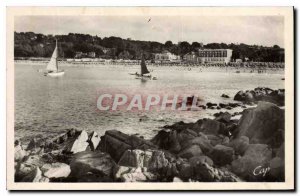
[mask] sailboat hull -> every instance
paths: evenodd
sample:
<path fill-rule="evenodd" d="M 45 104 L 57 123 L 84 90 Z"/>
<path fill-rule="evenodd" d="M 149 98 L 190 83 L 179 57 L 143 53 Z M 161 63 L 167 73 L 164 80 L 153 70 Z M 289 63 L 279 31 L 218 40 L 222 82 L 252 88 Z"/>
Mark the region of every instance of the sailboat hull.
<path fill-rule="evenodd" d="M 45 76 L 54 77 L 60 77 L 64 75 L 66 73 L 63 71 L 59 72 L 57 72 L 45 73 Z"/>
<path fill-rule="evenodd" d="M 157 80 L 157 77 L 147 76 L 141 76 L 139 75 L 134 78 L 136 79 L 149 80 Z"/>

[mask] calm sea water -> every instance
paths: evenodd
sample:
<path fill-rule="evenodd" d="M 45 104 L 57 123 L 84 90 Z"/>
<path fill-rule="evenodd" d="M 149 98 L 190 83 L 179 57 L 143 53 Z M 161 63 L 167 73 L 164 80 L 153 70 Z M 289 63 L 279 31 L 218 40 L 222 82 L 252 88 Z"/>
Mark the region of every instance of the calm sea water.
<path fill-rule="evenodd" d="M 15 63 L 15 137 L 18 138 L 26 136 L 29 137 L 40 134 L 47 136 L 58 135 L 68 128 L 73 128 L 97 131 L 101 136 L 106 130 L 113 129 L 117 129 L 126 133 L 143 135 L 146 138 L 151 138 L 161 126 L 182 120 L 186 122 L 193 122 L 204 117 L 209 117 L 219 111 L 213 110 L 189 111 L 148 111 L 144 112 L 108 111 L 100 111 L 96 109 L 97 94 L 110 91 L 111 92 L 132 94 L 136 93 L 145 94 L 166 94 L 173 95 L 177 94 L 181 95 L 185 94 L 199 96 L 202 100 L 203 104 L 210 102 L 221 103 L 232 102 L 233 97 L 237 91 L 242 90 L 252 89 L 259 86 L 268 87 L 275 89 L 280 88 L 284 88 L 283 73 L 270 74 L 244 73 L 237 74 L 232 71 L 226 71 L 225 69 L 221 71 L 207 70 L 200 72 L 200 68 L 194 68 L 190 71 L 181 67 L 149 67 L 154 70 L 152 74 L 159 78 L 155 81 L 144 81 L 138 80 L 127 73 L 133 73 L 139 70 L 139 66 L 132 66 L 128 67 L 121 65 L 117 66 L 83 67 L 62 67 L 66 72 L 65 77 L 57 78 L 44 77 L 42 73 L 37 72 L 37 69 L 44 69 L 45 65 Z M 227 94 L 232 98 L 226 99 L 220 97 L 223 93 Z"/>

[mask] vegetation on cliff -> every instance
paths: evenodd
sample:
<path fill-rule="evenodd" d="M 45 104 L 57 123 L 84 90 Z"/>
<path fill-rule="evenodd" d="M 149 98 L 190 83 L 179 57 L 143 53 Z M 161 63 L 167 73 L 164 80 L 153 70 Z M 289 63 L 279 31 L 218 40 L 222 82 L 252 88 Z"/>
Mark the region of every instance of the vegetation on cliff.
<path fill-rule="evenodd" d="M 161 43 L 152 41 L 145 41 L 126 39 L 114 36 L 101 38 L 99 37 L 86 34 L 78 34 L 70 33 L 67 35 L 49 35 L 37 34 L 33 32 L 15 32 L 14 35 L 15 42 L 14 43 L 14 53 L 15 57 L 50 57 L 55 45 L 55 39 L 59 40 L 60 56 L 67 58 L 74 58 L 77 52 L 81 52 L 86 53 L 95 51 L 96 57 L 118 59 L 139 59 L 141 56 L 141 52 L 145 54 L 146 59 L 153 59 L 155 53 L 160 53 L 165 50 L 167 50 L 177 55 L 182 56 L 190 52 L 195 51 L 202 47 L 200 43 L 196 42 L 191 43 L 184 41 L 177 44 L 167 41 L 165 43 Z M 203 48 L 218 49 L 233 49 L 232 59 L 243 59 L 247 58 L 250 60 L 262 62 L 284 62 L 284 49 L 276 45 L 272 47 L 267 47 L 255 45 L 249 45 L 241 43 L 239 44 L 230 43 L 232 44 L 218 43 L 210 43 L 202 46 Z"/>

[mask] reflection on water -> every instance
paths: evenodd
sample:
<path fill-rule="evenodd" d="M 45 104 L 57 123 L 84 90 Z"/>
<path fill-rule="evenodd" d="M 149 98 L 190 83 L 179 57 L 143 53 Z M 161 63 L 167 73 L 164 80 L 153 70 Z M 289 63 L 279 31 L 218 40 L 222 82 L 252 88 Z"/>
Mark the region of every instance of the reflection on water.
<path fill-rule="evenodd" d="M 82 68 L 76 67 L 65 67 L 66 73 L 64 77 L 56 78 L 45 77 L 35 70 L 44 68 L 42 66 L 15 64 L 15 129 L 16 137 L 29 136 L 33 134 L 41 134 L 48 135 L 61 133 L 61 131 L 67 128 L 74 128 L 90 130 L 94 130 L 101 134 L 110 129 L 118 129 L 128 133 L 137 133 L 147 138 L 152 137 L 157 129 L 161 126 L 181 120 L 187 121 L 194 121 L 200 118 L 210 116 L 217 111 L 187 111 L 183 112 L 175 111 L 147 111 L 143 112 L 139 111 L 98 111 L 96 107 L 97 96 L 99 92 L 110 91 L 110 92 L 132 94 L 138 93 L 146 95 L 148 94 L 171 95 L 194 95 L 199 97 L 203 100 L 203 104 L 210 102 L 220 103 L 232 101 L 232 99 L 226 99 L 219 97 L 224 93 L 232 97 L 240 90 L 252 89 L 259 86 L 263 86 L 273 88 L 283 88 L 282 74 L 265 74 L 243 73 L 238 74 L 223 72 L 210 72 L 204 71 L 200 73 L 198 68 L 191 71 L 178 68 L 162 67 L 155 67 L 153 75 L 157 76 L 158 80 L 135 79 L 135 76 L 127 74 L 139 70 L 139 66 L 128 68 L 124 66 L 114 67 Z"/>
<path fill-rule="evenodd" d="M 149 80 L 143 78 L 139 80 L 141 81 L 141 87 L 145 86 L 147 81 Z"/>

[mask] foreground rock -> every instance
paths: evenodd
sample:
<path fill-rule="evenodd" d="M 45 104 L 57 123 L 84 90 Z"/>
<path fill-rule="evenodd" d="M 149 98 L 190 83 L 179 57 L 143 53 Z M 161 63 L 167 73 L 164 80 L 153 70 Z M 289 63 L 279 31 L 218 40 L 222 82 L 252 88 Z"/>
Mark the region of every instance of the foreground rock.
<path fill-rule="evenodd" d="M 247 149 L 249 145 L 249 138 L 246 136 L 242 136 L 231 140 L 229 144 L 227 145 L 231 147 L 235 150 L 235 153 L 242 156 Z"/>
<path fill-rule="evenodd" d="M 40 169 L 38 168 L 40 167 L 37 167 L 34 169 L 21 179 L 20 182 L 49 182 L 49 179 L 43 176 L 42 177 L 42 173 Z"/>
<path fill-rule="evenodd" d="M 14 160 L 17 162 L 22 161 L 27 154 L 26 152 L 21 145 L 20 141 L 18 140 L 15 141 L 14 154 Z"/>
<path fill-rule="evenodd" d="M 70 164 L 71 172 L 70 177 L 70 181 L 85 182 L 112 182 L 113 180 L 113 172 L 116 166 L 116 164 L 108 154 L 98 151 L 94 151 L 96 152 L 82 152 L 75 154 Z"/>
<path fill-rule="evenodd" d="M 280 109 L 275 105 L 271 103 L 265 102 L 259 102 L 257 107 L 249 109 L 244 110 L 243 114 L 239 122 L 236 132 L 237 133 L 236 138 L 243 136 L 249 137 L 250 143 L 254 143 L 267 144 L 273 147 L 279 147 L 284 140 L 284 110 Z"/>
<path fill-rule="evenodd" d="M 106 131 L 105 135 L 101 137 L 101 141 L 97 149 L 98 150 L 109 153 L 113 159 L 117 162 L 118 162 L 125 151 L 129 149 L 139 149 L 143 150 L 150 149 L 155 149 L 157 148 L 154 144 L 139 137 L 134 135 L 128 135 L 116 130 L 109 130 L 111 131 Z"/>
<path fill-rule="evenodd" d="M 242 157 L 238 159 L 233 161 L 231 164 L 232 168 L 231 168 L 233 172 L 244 179 L 248 181 L 264 181 L 266 177 L 266 175 L 262 174 L 259 173 L 261 169 L 266 168 L 268 168 L 268 164 L 272 157 L 272 151 L 267 145 L 263 144 L 250 144 L 245 153 Z"/>
<path fill-rule="evenodd" d="M 71 172 L 70 166 L 64 163 L 60 163 L 58 162 L 56 163 L 48 164 L 44 164 L 41 169 L 43 171 L 43 175 L 48 178 L 64 178 L 68 177 Z"/>
<path fill-rule="evenodd" d="M 30 141 L 26 150 L 36 154 L 41 154 L 44 152 L 51 152 L 57 150 L 63 153 L 68 154 L 72 154 L 89 150 L 93 150 L 98 147 L 97 146 L 99 143 L 100 139 L 96 132 L 92 132 L 89 136 L 86 131 L 82 131 L 74 129 L 68 129 L 67 132 L 60 135 L 54 138 L 34 138 Z"/>
<path fill-rule="evenodd" d="M 213 149 L 211 156 L 214 163 L 220 166 L 223 166 L 229 164 L 233 161 L 234 157 L 234 153 L 235 153 L 233 148 L 222 145 L 216 145 Z"/>
<path fill-rule="evenodd" d="M 137 149 L 133 150 L 127 150 L 123 155 L 118 163 L 119 168 L 115 175 L 115 178 L 125 182 L 144 181 L 154 181 L 169 175 L 172 176 L 177 173 L 176 165 L 173 172 L 167 174 L 167 170 L 172 167 L 172 158 L 169 157 L 168 159 L 163 151 L 153 150 L 148 150 L 144 151 L 142 150 Z"/>

